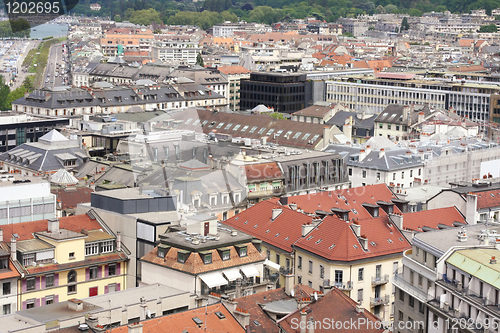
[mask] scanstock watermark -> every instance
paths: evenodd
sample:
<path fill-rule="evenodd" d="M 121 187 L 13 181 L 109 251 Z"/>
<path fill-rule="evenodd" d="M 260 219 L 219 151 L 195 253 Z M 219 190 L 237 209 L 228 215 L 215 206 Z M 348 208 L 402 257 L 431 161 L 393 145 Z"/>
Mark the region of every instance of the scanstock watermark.
<path fill-rule="evenodd" d="M 320 321 L 316 321 L 308 320 L 307 322 L 297 318 L 291 318 L 291 328 L 295 330 L 302 329 L 326 330 L 339 331 L 352 330 L 383 329 L 387 329 L 392 331 L 400 329 L 416 330 L 425 328 L 425 325 L 423 321 L 399 321 L 395 323 L 391 321 L 372 321 L 366 318 L 359 317 L 361 318 L 351 318 L 343 321 L 332 318 L 324 318 Z"/>

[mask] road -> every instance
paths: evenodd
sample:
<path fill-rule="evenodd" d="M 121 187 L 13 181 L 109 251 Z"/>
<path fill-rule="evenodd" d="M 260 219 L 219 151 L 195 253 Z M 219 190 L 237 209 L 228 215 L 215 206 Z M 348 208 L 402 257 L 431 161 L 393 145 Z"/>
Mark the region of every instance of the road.
<path fill-rule="evenodd" d="M 9 50 L 8 50 L 4 56 L 0 58 L 0 65 L 4 63 L 4 60 L 8 59 L 11 55 L 20 56 L 16 64 L 18 74 L 14 81 L 14 83 L 10 90 L 13 90 L 21 86 L 24 80 L 27 76 L 32 74 L 27 72 L 27 68 L 23 68 L 22 64 L 29 51 L 30 50 L 38 47 L 39 41 L 37 40 L 28 41 L 16 40 Z M 11 77 L 10 73 L 0 73 L 5 77 L 6 81 L 10 81 Z"/>
<path fill-rule="evenodd" d="M 60 65 L 65 64 L 64 72 L 68 68 L 63 51 L 63 44 L 57 44 L 52 46 L 51 46 L 48 59 L 46 68 L 44 74 L 42 86 L 46 87 L 57 86 L 65 85 L 63 74 L 63 70 L 60 66 L 57 70 L 57 65 L 62 66 Z"/>

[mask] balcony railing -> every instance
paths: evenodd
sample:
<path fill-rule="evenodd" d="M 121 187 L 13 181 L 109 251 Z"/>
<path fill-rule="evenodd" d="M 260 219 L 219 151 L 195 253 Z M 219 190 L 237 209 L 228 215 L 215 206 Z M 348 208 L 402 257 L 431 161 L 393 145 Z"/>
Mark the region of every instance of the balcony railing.
<path fill-rule="evenodd" d="M 371 297 L 370 300 L 370 304 L 372 307 L 380 305 L 384 305 L 389 304 L 390 300 L 390 299 L 389 295 L 383 295 L 385 296 L 375 297 Z"/>
<path fill-rule="evenodd" d="M 328 286 L 333 286 L 339 289 L 345 291 L 354 289 L 353 288 L 353 283 L 350 281 L 349 281 L 345 283 L 341 282 L 334 282 L 332 281 L 333 282 L 328 282 Z M 324 280 L 326 281 L 330 281 L 331 280 Z"/>
<path fill-rule="evenodd" d="M 389 276 L 387 273 L 386 275 L 377 277 L 372 277 L 372 285 L 380 285 L 387 284 L 389 281 Z"/>
<path fill-rule="evenodd" d="M 247 197 L 250 198 L 256 198 L 268 196 L 278 196 L 285 193 L 285 192 L 284 188 L 276 188 L 278 189 L 264 190 L 255 190 L 248 193 Z"/>
<path fill-rule="evenodd" d="M 292 273 L 292 269 L 290 268 L 280 267 L 280 274 L 284 275 L 288 275 Z"/>
<path fill-rule="evenodd" d="M 436 281 L 436 271 L 431 268 L 424 265 L 418 262 L 414 259 L 412 257 L 412 249 L 410 249 L 404 252 L 403 251 L 403 256 L 402 263 L 404 267 L 407 267 L 417 273 L 422 275 L 428 279 L 432 281 Z"/>
<path fill-rule="evenodd" d="M 426 292 L 413 285 L 404 279 L 402 275 L 398 274 L 395 274 L 393 278 L 393 285 L 409 294 L 410 295 L 416 298 L 420 301 L 422 302 L 426 302 L 429 298 Z"/>

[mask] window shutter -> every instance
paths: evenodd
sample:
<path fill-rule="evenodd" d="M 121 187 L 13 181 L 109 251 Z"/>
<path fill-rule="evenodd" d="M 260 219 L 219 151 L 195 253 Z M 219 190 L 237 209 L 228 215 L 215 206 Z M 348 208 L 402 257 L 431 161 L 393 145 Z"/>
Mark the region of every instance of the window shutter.
<path fill-rule="evenodd" d="M 105 277 L 108 277 L 109 275 L 109 265 L 105 265 Z"/>
<path fill-rule="evenodd" d="M 46 277 L 45 275 L 41 277 L 41 289 L 45 289 L 46 287 L 46 280 L 45 282 Z M 42 302 L 43 304 L 45 303 L 43 302 Z"/>
<path fill-rule="evenodd" d="M 54 274 L 54 286 L 57 286 L 55 287 L 59 286 L 59 274 Z"/>
<path fill-rule="evenodd" d="M 86 268 L 85 272 L 86 280 L 87 282 L 89 280 L 90 270 L 89 268 Z"/>
<path fill-rule="evenodd" d="M 97 268 L 97 272 L 98 276 L 96 277 L 101 278 L 102 276 L 102 272 L 103 266 L 98 266 Z"/>
<path fill-rule="evenodd" d="M 40 288 L 40 277 L 35 277 L 35 290 L 39 290 Z"/>
<path fill-rule="evenodd" d="M 59 301 L 58 302 L 59 297 L 60 296 L 56 294 L 55 296 L 54 294 L 54 303 L 58 303 Z"/>
<path fill-rule="evenodd" d="M 116 286 L 116 291 L 120 291 L 120 283 L 117 283 Z"/>
<path fill-rule="evenodd" d="M 35 307 L 39 307 L 40 305 L 40 298 L 36 298 L 35 301 Z"/>
<path fill-rule="evenodd" d="M 27 283 L 26 279 L 22 281 L 22 291 L 25 292 L 26 292 L 27 287 Z"/>
<path fill-rule="evenodd" d="M 117 263 L 116 264 L 116 275 L 120 275 L 121 263 L 119 262 Z"/>
<path fill-rule="evenodd" d="M 104 288 L 104 292 L 106 295 L 109 291 L 108 286 L 107 284 Z"/>

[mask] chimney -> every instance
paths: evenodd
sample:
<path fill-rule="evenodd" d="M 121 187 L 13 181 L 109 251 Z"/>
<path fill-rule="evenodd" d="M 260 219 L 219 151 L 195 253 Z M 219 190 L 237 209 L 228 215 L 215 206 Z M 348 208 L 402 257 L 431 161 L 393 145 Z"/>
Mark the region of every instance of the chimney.
<path fill-rule="evenodd" d="M 343 134 L 347 137 L 347 141 L 351 141 L 352 137 L 352 117 L 347 117 L 345 123 L 342 128 Z"/>
<path fill-rule="evenodd" d="M 272 220 L 274 221 L 283 211 L 283 209 L 279 208 L 273 208 L 272 211 Z"/>
<path fill-rule="evenodd" d="M 384 148 L 380 148 L 379 153 L 379 158 L 380 158 L 384 157 L 385 153 L 385 152 Z"/>
<path fill-rule="evenodd" d="M 422 123 L 424 120 L 424 116 L 425 116 L 424 112 L 420 112 L 418 115 L 418 123 Z"/>
<path fill-rule="evenodd" d="M 250 323 L 250 314 L 246 311 L 240 308 L 236 307 L 236 309 L 234 313 L 233 314 L 234 316 L 241 325 L 243 327 L 244 327 L 246 330 Z"/>
<path fill-rule="evenodd" d="M 389 213 L 390 220 L 401 230 L 403 230 L 403 215 L 395 214 L 391 213 L 390 215 Z"/>
<path fill-rule="evenodd" d="M 356 236 L 356 237 L 360 237 L 361 236 L 360 229 L 361 228 L 359 224 L 353 223 L 352 222 L 351 227 L 353 231 Z"/>
<path fill-rule="evenodd" d="M 403 107 L 402 118 L 403 122 L 407 121 L 408 117 L 409 109 L 410 111 L 409 106 L 405 106 Z"/>
<path fill-rule="evenodd" d="M 362 160 L 366 157 L 366 153 L 365 149 L 361 149 L 359 153 L 359 161 L 364 161 Z"/>
<path fill-rule="evenodd" d="M 363 235 L 359 238 L 358 239 L 359 241 L 364 250 L 367 251 L 368 249 L 368 240 L 366 236 L 364 235 Z"/>
<path fill-rule="evenodd" d="M 143 331 L 143 324 L 137 323 L 138 324 L 134 324 L 128 325 L 128 333 L 142 333 Z"/>
<path fill-rule="evenodd" d="M 17 243 L 16 239 L 12 234 L 11 241 L 11 259 L 12 261 L 16 261 L 17 259 Z"/>
<path fill-rule="evenodd" d="M 47 220 L 48 222 L 48 232 L 51 233 L 57 233 L 59 230 L 59 219 L 56 218 L 52 218 Z"/>
<path fill-rule="evenodd" d="M 492 256 L 490 260 L 490 264 L 496 264 L 497 262 L 496 257 L 494 256 Z"/>
<path fill-rule="evenodd" d="M 300 313 L 301 313 L 301 320 L 300 318 L 301 324 L 299 325 L 300 327 L 300 333 L 306 333 L 307 324 L 306 320 L 307 314 L 305 309 L 302 309 Z"/>
<path fill-rule="evenodd" d="M 314 333 L 315 323 L 315 322 L 313 317 L 309 317 L 308 322 L 308 333 Z"/>
<path fill-rule="evenodd" d="M 67 305 L 68 309 L 75 311 L 75 312 L 84 310 L 83 309 L 83 301 L 75 298 L 73 298 L 66 301 L 68 302 Z"/>
<path fill-rule="evenodd" d="M 119 230 L 116 235 L 116 250 L 119 252 L 121 252 L 121 233 Z"/>
<path fill-rule="evenodd" d="M 294 275 L 292 274 L 289 274 L 285 275 L 285 292 L 287 295 L 291 295 L 291 291 L 293 290 L 294 286 Z"/>
<path fill-rule="evenodd" d="M 356 311 L 359 315 L 360 314 L 364 312 L 364 308 L 359 304 L 357 305 L 356 306 Z"/>
<path fill-rule="evenodd" d="M 474 193 L 470 192 L 467 194 L 466 201 L 466 213 L 465 211 L 466 220 L 469 225 L 476 224 L 477 224 L 476 214 L 477 210 L 477 197 Z"/>
<path fill-rule="evenodd" d="M 315 226 L 311 223 L 312 224 L 306 224 L 302 225 L 302 237 L 305 237 L 314 227 Z"/>
<path fill-rule="evenodd" d="M 290 209 L 294 210 L 295 212 L 297 209 L 297 204 L 293 203 L 290 203 L 289 205 Z"/>
<path fill-rule="evenodd" d="M 329 133 L 330 131 L 328 126 L 325 126 L 323 129 L 323 148 L 326 148 L 330 142 L 330 138 Z"/>

